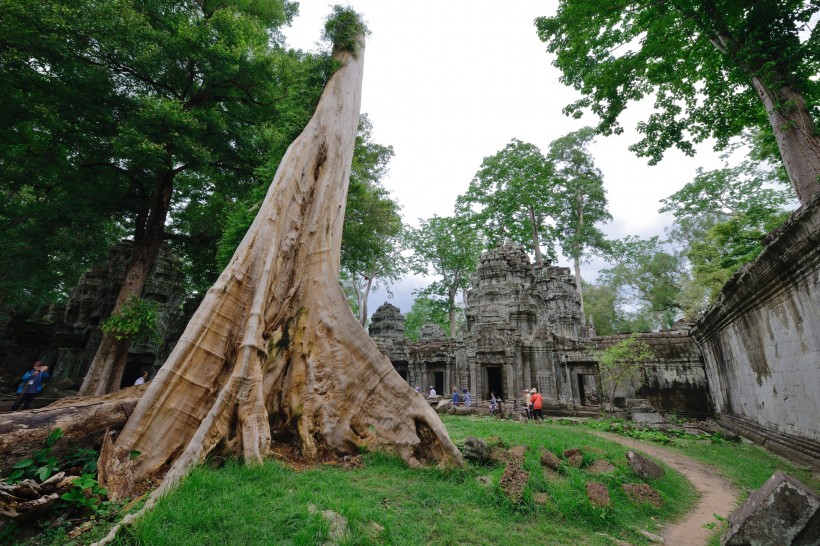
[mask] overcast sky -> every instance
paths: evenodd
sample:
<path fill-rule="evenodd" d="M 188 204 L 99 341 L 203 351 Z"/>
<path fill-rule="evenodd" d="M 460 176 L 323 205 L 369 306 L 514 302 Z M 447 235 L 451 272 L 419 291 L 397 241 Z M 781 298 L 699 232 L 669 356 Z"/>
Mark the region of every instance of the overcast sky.
<path fill-rule="evenodd" d="M 417 227 L 419 218 L 452 215 L 456 197 L 465 192 L 484 158 L 501 150 L 514 138 L 535 144 L 545 153 L 553 140 L 596 121 L 591 115 L 576 121 L 563 115 L 562 108 L 580 96 L 562 83 L 543 42 L 538 39 L 533 22 L 536 17 L 554 14 L 558 2 L 539 0 L 352 0 L 347 3 L 363 16 L 371 32 L 366 45 L 362 108 L 374 125 L 373 141 L 394 147 L 395 153 L 385 185 L 403 207 L 404 221 Z M 659 165 L 652 167 L 627 149 L 638 139 L 633 126 L 650 111 L 651 103 L 630 106 L 622 120 L 624 135 L 599 138 L 591 148 L 598 168 L 603 172 L 613 221 L 602 229 L 611 237 L 661 235 L 672 217 L 658 214 L 659 202 L 692 179 L 698 165 L 710 170 L 721 165 L 717 154 L 707 145 L 701 146 L 693 159 L 671 150 Z M 300 2 L 300 14 L 286 33 L 289 46 L 306 50 L 325 48 L 319 41 L 324 20 L 331 10 L 330 2 L 305 0 Z M 410 277 L 394 286 L 391 302 L 407 314 L 413 301 L 412 289 L 426 285 L 428 281 Z M 369 298 L 370 314 L 389 297 L 382 289 Z M 594 282 L 600 262 L 581 267 L 584 278 Z M 566 259 L 556 265 L 571 266 Z"/>

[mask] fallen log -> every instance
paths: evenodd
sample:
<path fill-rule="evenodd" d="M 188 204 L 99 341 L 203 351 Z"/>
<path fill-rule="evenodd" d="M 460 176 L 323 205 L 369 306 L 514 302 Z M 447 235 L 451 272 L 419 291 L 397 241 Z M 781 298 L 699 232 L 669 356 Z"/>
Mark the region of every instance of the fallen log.
<path fill-rule="evenodd" d="M 0 415 L 0 467 L 7 468 L 18 461 L 31 456 L 35 451 L 44 447 L 46 439 L 52 430 L 59 428 L 63 431 L 62 437 L 54 445 L 51 452 L 59 458 L 81 448 L 99 449 L 106 430 L 117 431 L 122 429 L 148 385 L 148 384 L 128 388 L 100 397 L 79 397 L 63 399 L 44 408 Z"/>

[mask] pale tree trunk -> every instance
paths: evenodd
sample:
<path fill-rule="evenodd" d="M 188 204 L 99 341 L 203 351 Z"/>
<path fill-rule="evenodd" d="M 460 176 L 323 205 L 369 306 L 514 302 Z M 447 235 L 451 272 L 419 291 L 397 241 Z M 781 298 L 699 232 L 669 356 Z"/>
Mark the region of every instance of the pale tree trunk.
<path fill-rule="evenodd" d="M 374 279 L 373 275 L 366 278 L 366 283 L 363 292 L 362 302 L 361 302 L 359 307 L 360 313 L 360 323 L 363 328 L 366 326 L 368 311 L 367 303 Z"/>
<path fill-rule="evenodd" d="M 578 221 L 576 233 L 578 240 L 575 245 L 573 260 L 577 291 L 579 296 L 581 307 L 581 316 L 584 317 L 584 307 L 582 287 L 582 282 L 580 270 L 580 260 L 581 252 L 580 235 L 582 231 L 584 223 L 584 196 L 580 194 L 577 196 L 578 202 Z"/>
<path fill-rule="evenodd" d="M 131 257 L 126 267 L 126 272 L 112 314 L 117 313 L 128 301 L 133 296 L 140 296 L 146 281 L 159 253 L 164 234 L 164 226 L 170 206 L 174 177 L 178 171 L 170 169 L 158 177 L 151 205 L 151 211 L 144 232 L 136 237 Z M 100 396 L 118 390 L 125 370 L 130 342 L 126 339 L 118 340 L 112 335 L 104 334 L 79 391 L 79 396 Z"/>
<path fill-rule="evenodd" d="M 449 337 L 454 340 L 456 336 L 456 312 L 455 299 L 457 294 L 458 288 L 449 288 L 448 291 L 448 307 L 449 329 Z"/>
<path fill-rule="evenodd" d="M 533 207 L 529 207 L 528 211 L 532 227 L 532 245 L 537 266 L 543 266 L 543 259 L 540 247 L 540 238 L 538 232 L 538 227 Z"/>
<path fill-rule="evenodd" d="M 810 115 L 804 97 L 796 90 L 789 86 L 781 86 L 775 90 L 763 84 L 759 78 L 752 77 L 753 84 L 766 110 L 785 168 L 802 205 L 806 204 L 814 193 L 820 190 L 820 139 Z"/>
<path fill-rule="evenodd" d="M 240 454 L 247 462 L 258 462 L 269 453 L 272 440 L 295 443 L 303 456 L 313 459 L 329 453 L 358 453 L 362 447 L 396 454 L 412 466 L 427 463 L 462 465 L 463 460 L 431 406 L 402 379 L 353 317 L 338 281 L 340 249 L 346 192 L 358 123 L 364 49 L 355 55 L 339 50 L 333 54 L 344 64 L 330 79 L 310 123 L 286 152 L 260 211 L 225 271 L 206 295 L 175 348 L 140 401 L 116 443 L 116 449 L 141 452 L 134 462 L 135 481 L 169 470 L 154 499 L 166 491 L 195 464 L 215 449 Z"/>

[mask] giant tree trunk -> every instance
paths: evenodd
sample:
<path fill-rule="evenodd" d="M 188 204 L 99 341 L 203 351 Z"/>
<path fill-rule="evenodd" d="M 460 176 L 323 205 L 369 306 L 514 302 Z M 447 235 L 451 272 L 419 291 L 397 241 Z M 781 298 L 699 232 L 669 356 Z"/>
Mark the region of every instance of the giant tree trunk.
<path fill-rule="evenodd" d="M 340 248 L 346 194 L 359 115 L 364 40 L 357 56 L 342 50 L 333 53 L 344 65 L 332 76 L 307 127 L 288 149 L 258 215 L 224 272 L 208 293 L 171 354 L 140 401 L 116 443 L 117 448 L 142 452 L 134 464 L 135 480 L 169 469 L 159 494 L 171 487 L 191 466 L 216 449 L 238 453 L 248 462 L 260 461 L 269 451 L 272 440 L 294 442 L 306 458 L 335 453 L 355 453 L 364 447 L 394 453 L 413 466 L 423 463 L 463 464 L 463 460 L 431 406 L 402 379 L 357 322 L 338 283 Z"/>
<path fill-rule="evenodd" d="M 768 87 L 758 78 L 754 76 L 753 84 L 766 110 L 785 168 L 802 205 L 806 204 L 814 193 L 820 189 L 820 140 L 803 96 L 793 88 L 784 85 L 776 89 Z"/>

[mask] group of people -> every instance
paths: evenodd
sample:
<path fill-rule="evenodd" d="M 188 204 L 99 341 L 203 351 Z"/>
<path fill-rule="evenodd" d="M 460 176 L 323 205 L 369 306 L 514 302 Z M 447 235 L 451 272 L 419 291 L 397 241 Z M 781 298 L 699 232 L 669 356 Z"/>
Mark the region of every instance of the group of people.
<path fill-rule="evenodd" d="M 466 407 L 472 407 L 472 396 L 467 388 L 462 388 L 460 394 L 456 387 L 453 387 L 451 396 L 452 406 L 462 405 Z"/>
<path fill-rule="evenodd" d="M 534 387 L 529 390 L 526 389 L 523 391 L 526 411 L 528 419 L 537 419 L 544 420 L 542 412 L 543 406 L 543 398 Z"/>

